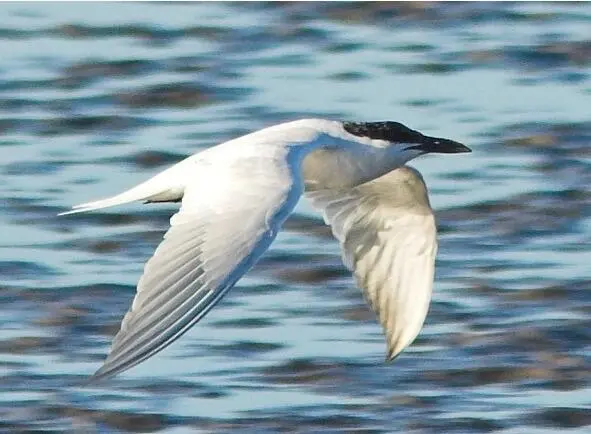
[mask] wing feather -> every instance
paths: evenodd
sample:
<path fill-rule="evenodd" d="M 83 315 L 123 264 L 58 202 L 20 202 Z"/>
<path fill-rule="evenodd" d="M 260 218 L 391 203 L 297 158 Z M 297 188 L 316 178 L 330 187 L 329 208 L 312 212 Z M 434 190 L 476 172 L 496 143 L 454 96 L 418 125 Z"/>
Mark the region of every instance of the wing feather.
<path fill-rule="evenodd" d="M 414 340 L 422 327 L 429 307 L 434 275 L 434 265 L 437 248 L 435 219 L 428 202 L 426 188 L 421 176 L 413 168 L 403 167 L 375 180 L 354 188 L 345 190 L 323 190 L 306 193 L 314 206 L 322 210 L 326 222 L 331 225 L 334 236 L 339 240 L 345 265 L 352 270 L 367 302 L 376 313 L 385 333 L 388 347 L 387 359 L 393 359 Z"/>
<path fill-rule="evenodd" d="M 203 177 L 185 188 L 181 209 L 171 219 L 171 227 L 145 267 L 131 308 L 122 321 L 121 329 L 114 338 L 110 353 L 104 364 L 90 380 L 96 380 L 115 375 L 137 364 L 171 344 L 207 313 L 259 258 L 273 240 L 279 228 L 296 203 L 302 191 L 301 180 L 296 182 L 287 164 L 258 165 L 256 172 L 232 166 L 222 168 L 228 173 L 219 173 L 221 166 L 216 166 L 216 176 L 209 179 L 225 179 L 219 186 L 209 185 L 207 167 L 200 168 L 205 172 L 197 176 Z"/>

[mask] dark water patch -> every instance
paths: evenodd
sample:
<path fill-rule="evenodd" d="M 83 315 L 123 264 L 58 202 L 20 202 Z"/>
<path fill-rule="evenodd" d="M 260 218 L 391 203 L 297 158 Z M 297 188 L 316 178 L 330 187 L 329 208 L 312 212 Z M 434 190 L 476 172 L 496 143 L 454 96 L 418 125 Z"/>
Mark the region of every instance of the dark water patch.
<path fill-rule="evenodd" d="M 257 329 L 261 328 L 274 327 L 279 323 L 275 320 L 257 317 L 259 318 L 252 317 L 254 318 L 244 318 L 225 320 L 214 321 L 212 325 L 217 328 L 228 328 L 233 329 L 237 328 L 242 329 Z"/>
<path fill-rule="evenodd" d="M 32 38 L 38 37 L 43 33 L 40 31 L 26 29 L 4 28 L 0 28 L 0 39 L 14 40 Z"/>
<path fill-rule="evenodd" d="M 147 150 L 145 151 L 140 151 L 130 156 L 110 160 L 113 162 L 126 162 L 141 169 L 148 169 L 160 167 L 166 165 L 172 165 L 177 163 L 187 157 L 187 155 L 164 151 Z"/>
<path fill-rule="evenodd" d="M 113 240 L 105 240 L 101 241 L 97 241 L 93 243 L 90 243 L 87 250 L 94 253 L 105 254 L 117 252 L 121 251 L 124 246 L 125 245 L 121 243 Z"/>
<path fill-rule="evenodd" d="M 273 66 L 277 67 L 281 66 L 286 67 L 302 67 L 311 64 L 312 60 L 308 55 L 296 54 L 283 54 L 285 55 L 274 56 L 257 60 L 257 66 Z"/>
<path fill-rule="evenodd" d="M 551 327 L 558 328 L 553 324 L 545 328 L 534 328 L 536 326 L 496 327 L 500 332 L 481 334 L 457 333 L 440 340 L 436 343 L 450 349 L 447 353 L 455 360 L 462 360 L 462 370 L 448 365 L 448 369 L 432 368 L 424 370 L 423 379 L 451 387 L 468 388 L 500 384 L 521 390 L 581 390 L 589 386 L 585 357 L 575 355 L 584 349 L 589 336 L 584 337 L 585 341 L 581 342 L 580 337 L 573 338 L 566 336 L 563 340 L 559 331 L 552 334 Z M 571 323 L 570 328 L 581 329 L 581 324 Z"/>
<path fill-rule="evenodd" d="M 438 370 L 425 371 L 423 375 L 426 380 L 446 385 L 446 387 L 475 387 L 494 384 L 509 383 L 513 384 L 547 379 L 552 377 L 552 371 L 548 369 L 533 366 L 529 367 L 517 366 L 487 366 L 487 367 Z"/>
<path fill-rule="evenodd" d="M 23 371 L 32 367 L 32 363 L 23 361 L 16 361 L 12 360 L 8 361 L 4 360 L 0 361 L 0 369 L 10 370 L 17 371 Z"/>
<path fill-rule="evenodd" d="M 51 338 L 37 337 L 10 338 L 1 345 L 3 349 L 26 353 L 33 351 L 37 354 L 36 348 L 45 353 L 59 353 L 64 357 L 79 361 L 84 360 L 94 361 L 103 359 L 103 355 L 86 353 L 86 351 L 96 349 L 96 344 L 91 337 L 102 336 L 112 337 L 119 329 L 121 319 L 129 307 L 135 293 L 135 286 L 128 286 L 112 284 L 98 284 L 69 287 L 35 289 L 19 288 L 3 288 L 0 299 L 5 307 L 19 313 L 22 321 L 30 331 L 24 334 L 36 334 L 39 329 L 50 331 Z"/>
<path fill-rule="evenodd" d="M 55 306 L 51 305 L 44 309 L 49 311 L 46 315 L 33 321 L 33 324 L 42 327 L 72 327 L 81 325 L 85 322 L 85 318 L 89 315 L 91 311 L 87 306 L 65 305 L 64 304 Z"/>
<path fill-rule="evenodd" d="M 584 325 L 584 321 L 567 321 L 545 320 L 546 326 L 528 324 L 525 320 L 514 325 L 500 324 L 493 319 L 484 318 L 481 325 L 476 324 L 471 327 L 477 333 L 459 333 L 449 337 L 451 345 L 460 346 L 466 351 L 473 355 L 485 356 L 488 352 L 493 352 L 500 357 L 518 357 L 527 356 L 529 360 L 537 360 L 548 357 L 552 358 L 567 357 L 575 363 L 581 362 L 574 355 L 579 350 L 583 350 L 589 338 L 589 333 L 580 330 Z M 573 366 L 575 370 L 581 367 Z M 556 367 L 550 362 L 549 366 Z M 528 308 L 529 312 L 534 309 Z"/>
<path fill-rule="evenodd" d="M 480 418 L 474 417 L 460 417 L 458 418 L 432 418 L 414 421 L 409 423 L 406 428 L 414 431 L 432 433 L 456 433 L 460 434 L 469 433 L 487 433 L 496 432 L 503 429 L 506 425 L 493 419 Z"/>
<path fill-rule="evenodd" d="M 369 417 L 358 416 L 353 414 L 353 410 L 343 409 L 325 409 L 321 411 L 313 408 L 291 407 L 287 410 L 279 408 L 269 411 L 249 411 L 246 416 L 234 417 L 228 420 L 202 420 L 194 426 L 201 432 L 216 433 L 233 433 L 238 432 L 246 434 L 264 434 L 306 432 L 314 433 L 325 432 L 347 432 L 363 434 L 385 434 L 392 431 L 388 429 L 376 428 L 377 423 Z"/>
<path fill-rule="evenodd" d="M 224 345 L 210 345 L 209 349 L 213 351 L 219 352 L 229 357 L 255 357 L 260 354 L 263 354 L 282 349 L 286 347 L 286 345 L 278 343 L 246 341 L 239 341 Z"/>
<path fill-rule="evenodd" d="M 34 276 L 40 277 L 43 276 L 56 276 L 62 273 L 52 268 L 53 267 L 46 266 L 37 262 L 23 261 L 16 261 L 0 261 L 0 274 L 6 278 L 15 279 L 28 279 Z"/>
<path fill-rule="evenodd" d="M 290 265 L 286 265 L 279 269 L 275 267 L 271 273 L 271 274 L 278 279 L 285 282 L 294 283 L 298 283 L 315 284 L 329 281 L 329 280 L 341 278 L 350 275 L 342 265 L 321 265 L 316 262 L 310 263 L 293 264 L 293 261 L 290 261 Z"/>
<path fill-rule="evenodd" d="M 587 68 L 591 63 L 591 40 L 579 41 L 565 41 L 554 42 L 550 44 L 507 46 L 500 48 L 461 51 L 453 53 L 446 53 L 439 56 L 439 60 L 451 63 L 460 63 L 466 67 L 495 68 L 511 68 L 518 71 L 534 74 L 533 76 L 515 78 L 516 82 L 523 85 L 535 85 L 548 80 L 556 81 L 569 84 L 580 84 L 589 78 Z"/>
<path fill-rule="evenodd" d="M 476 281 L 469 285 L 470 294 L 477 295 L 481 298 L 488 298 L 497 303 L 502 303 L 517 310 L 521 304 L 533 307 L 541 307 L 559 304 L 563 309 L 579 308 L 591 304 L 591 294 L 589 291 L 590 282 L 582 280 L 570 280 L 563 282 L 558 282 L 549 286 L 544 286 L 539 284 L 532 284 L 530 288 L 514 288 L 510 286 L 504 286 L 502 287 Z M 489 268 L 479 268 L 479 271 L 484 274 L 492 272 L 499 271 L 499 267 L 491 267 Z M 520 265 L 520 269 L 527 269 L 527 266 Z M 500 268 L 502 270 L 509 266 Z"/>
<path fill-rule="evenodd" d="M 345 380 L 343 370 L 343 366 L 318 360 L 300 359 L 295 359 L 278 365 L 264 368 L 261 371 L 265 381 L 282 384 L 329 384 Z"/>
<path fill-rule="evenodd" d="M 333 238 L 330 226 L 326 225 L 322 219 L 318 217 L 310 217 L 297 214 L 292 214 L 284 224 L 283 229 L 288 231 L 311 235 L 323 238 Z"/>
<path fill-rule="evenodd" d="M 356 71 L 348 71 L 344 72 L 340 72 L 331 74 L 327 77 L 328 80 L 332 80 L 340 82 L 354 82 L 369 79 L 370 77 L 368 74 Z"/>
<path fill-rule="evenodd" d="M 235 37 L 228 41 L 227 50 L 232 53 L 249 53 L 253 54 L 263 53 L 267 49 L 271 49 L 276 50 L 278 40 L 283 44 L 302 44 L 320 46 L 329 43 L 331 40 L 329 32 L 319 26 L 303 22 L 290 22 L 289 17 L 283 16 L 271 21 L 264 25 L 256 24 L 240 30 Z M 282 54 L 276 56 L 272 56 L 280 59 L 292 57 L 292 54 Z M 265 58 L 260 60 L 269 60 L 273 62 L 272 58 L 265 56 Z M 248 59 L 248 63 L 252 63 L 253 59 Z M 236 8 L 244 5 L 236 4 Z M 310 57 L 306 55 L 306 63 Z"/>
<path fill-rule="evenodd" d="M 431 62 L 427 63 L 406 65 L 385 65 L 386 70 L 393 70 L 398 73 L 407 74 L 419 74 L 440 75 L 457 73 L 467 69 L 467 65 L 458 63 L 442 62 Z"/>
<path fill-rule="evenodd" d="M 509 64 L 523 68 L 534 68 L 538 69 L 555 68 L 563 66 L 568 66 L 585 67 L 591 64 L 591 40 L 585 41 L 564 41 L 534 46 L 506 47 L 503 51 L 504 58 Z"/>
<path fill-rule="evenodd" d="M 166 60 L 166 68 L 173 72 L 193 74 L 200 73 L 210 70 L 210 67 L 205 60 L 200 57 L 194 56 L 185 56 Z M 222 74 L 230 73 L 230 71 L 223 71 Z"/>
<path fill-rule="evenodd" d="M 431 52 L 435 51 L 437 47 L 435 45 L 424 43 L 412 43 L 410 44 L 396 45 L 391 47 L 390 50 L 400 52 L 423 53 Z"/>
<path fill-rule="evenodd" d="M 371 309 L 368 305 L 363 304 L 359 304 L 359 305 L 351 307 L 344 308 L 339 311 L 337 315 L 347 321 L 357 321 L 364 322 L 377 321 L 376 315 Z M 363 298 L 360 290 L 359 292 L 359 298 Z"/>
<path fill-rule="evenodd" d="M 426 320 L 429 324 L 468 323 L 468 324 L 472 322 L 477 314 L 465 308 L 459 300 L 458 302 L 452 301 L 440 301 L 434 300 L 431 304 L 429 312 Z M 433 339 L 439 339 L 438 334 Z"/>
<path fill-rule="evenodd" d="M 122 432 L 137 433 L 143 433 L 156 432 L 171 427 L 188 422 L 189 421 L 179 417 L 173 417 L 165 414 L 149 413 L 135 413 L 110 410 L 99 410 L 87 409 L 74 406 L 59 406 L 48 406 L 39 410 L 50 415 L 94 424 L 98 429 L 115 429 Z"/>
<path fill-rule="evenodd" d="M 319 12 L 328 19 L 334 20 L 349 24 L 358 23 L 391 24 L 398 22 L 410 23 L 414 21 L 429 21 L 438 19 L 436 8 L 431 5 L 423 3 L 389 3 L 375 2 L 366 4 L 362 7 L 352 4 L 340 3 L 334 5 L 326 4 Z"/>
<path fill-rule="evenodd" d="M 582 319 L 574 320 L 552 321 L 546 321 L 544 326 L 539 328 L 554 345 L 552 348 L 555 352 L 568 353 L 574 354 L 578 351 L 584 351 L 591 340 L 591 330 L 584 326 L 589 323 Z"/>
<path fill-rule="evenodd" d="M 197 395 L 198 396 L 205 394 L 208 390 L 208 386 L 192 381 L 186 381 L 170 379 L 162 380 L 155 378 L 153 378 L 148 385 L 143 381 L 138 384 L 134 384 L 135 381 L 125 382 L 124 390 L 131 390 L 145 392 L 159 395 L 174 394 L 182 393 L 191 396 Z"/>
<path fill-rule="evenodd" d="M 59 339 L 52 337 L 34 337 L 31 336 L 27 337 L 22 337 L 3 340 L 0 341 L 0 353 L 19 354 L 45 354 L 54 352 L 59 345 Z"/>
<path fill-rule="evenodd" d="M 503 294 L 504 297 L 510 300 L 519 301 L 558 303 L 562 303 L 570 301 L 577 304 L 584 303 L 591 304 L 591 293 L 590 289 L 591 285 L 590 281 L 580 280 L 572 281 L 558 283 L 547 286 L 538 287 L 530 289 L 521 289 L 521 290 Z"/>
<path fill-rule="evenodd" d="M 428 99 L 424 98 L 426 99 L 417 99 L 407 100 L 404 104 L 411 107 L 416 107 L 418 108 L 435 106 L 451 102 L 449 100 L 439 99 Z"/>
<path fill-rule="evenodd" d="M 155 72 L 163 67 L 157 62 L 143 59 L 128 59 L 116 61 L 108 61 L 100 59 L 89 59 L 82 62 L 73 64 L 65 68 L 62 73 L 56 84 L 60 87 L 70 89 L 74 89 L 86 86 L 98 81 L 110 78 L 124 78 L 150 74 Z"/>
<path fill-rule="evenodd" d="M 35 100 L 19 97 L 12 97 L 1 100 L 0 111 L 13 115 L 18 112 L 23 112 L 30 109 L 34 107 L 38 109 L 49 106 L 48 102 Z M 10 120 L 10 124 L 6 122 L 8 120 L 4 118 L 4 128 L 0 127 L 0 131 L 8 131 L 14 129 L 14 125 L 17 124 L 17 119 Z"/>
<path fill-rule="evenodd" d="M 529 413 L 528 416 L 529 424 L 535 426 L 547 427 L 565 429 L 579 428 L 591 425 L 591 413 L 588 408 L 578 408 L 555 406 L 534 411 Z"/>
<path fill-rule="evenodd" d="M 240 421 L 246 426 L 250 423 L 255 423 L 258 427 L 261 423 L 269 429 L 265 432 L 293 432 L 293 427 L 297 427 L 305 432 L 353 432 L 363 434 L 382 434 L 388 432 L 383 429 L 375 427 L 375 422 L 368 416 L 355 415 L 352 411 L 342 410 L 333 410 L 327 409 L 321 412 L 317 412 L 312 408 L 292 408 L 288 410 L 277 410 L 273 412 L 276 416 L 271 416 L 271 412 L 267 411 L 263 412 L 249 412 L 255 414 L 259 417 L 248 423 L 248 419 Z M 269 418 L 276 419 L 270 423 L 266 422 Z M 233 425 L 237 429 L 239 425 Z"/>
<path fill-rule="evenodd" d="M 11 374 L 3 376 L 0 380 L 0 390 L 8 392 L 32 392 L 30 391 L 50 393 L 60 390 L 66 387 L 77 386 L 86 378 L 80 375 L 60 374 L 34 374 L 26 372 L 16 372 Z M 36 404 L 47 403 L 46 399 L 41 398 L 36 400 Z"/>
<path fill-rule="evenodd" d="M 216 101 L 226 102 L 237 101 L 242 101 L 255 92 L 255 90 L 251 88 L 245 87 L 220 87 L 215 90 L 215 95 Z M 236 137 L 238 136 L 232 133 L 231 137 Z M 251 132 L 249 129 L 247 132 Z M 250 117 L 252 117 L 252 113 Z"/>
<path fill-rule="evenodd" d="M 316 266 L 315 265 L 330 263 L 334 263 L 334 256 L 329 254 L 303 253 L 299 253 L 296 255 L 292 253 L 274 250 L 270 250 L 265 254 L 257 264 L 257 268 L 273 272 L 273 270 L 277 271 L 277 267 L 287 266 L 290 267 L 297 267 L 303 264 Z"/>
<path fill-rule="evenodd" d="M 340 42 L 330 43 L 323 49 L 329 53 L 348 53 L 357 51 L 366 48 L 366 44 L 359 42 L 349 41 L 344 42 Z"/>
<path fill-rule="evenodd" d="M 317 8 L 317 13 L 323 18 L 341 22 L 345 24 L 355 24 L 360 23 L 387 26 L 395 26 L 399 28 L 417 27 L 426 28 L 432 27 L 445 28 L 453 26 L 461 26 L 467 22 L 474 24 L 483 23 L 494 23 L 501 24 L 527 22 L 553 22 L 570 19 L 569 14 L 558 9 L 554 11 L 519 11 L 512 5 L 488 4 L 472 4 L 468 2 L 457 3 L 389 2 L 380 2 L 364 3 L 363 8 L 353 3 L 348 4 L 339 2 L 338 3 L 324 4 L 322 8 Z"/>
<path fill-rule="evenodd" d="M 591 76 L 586 73 L 575 71 L 559 71 L 551 73 L 551 78 L 555 81 L 561 82 L 569 84 L 580 84 L 588 80 Z"/>
<path fill-rule="evenodd" d="M 24 146 L 28 146 L 26 145 L 30 144 L 23 140 L 11 139 L 0 139 L 0 147 L 11 147 Z M 1 131 L 1 127 L 0 125 L 0 129 Z"/>
<path fill-rule="evenodd" d="M 462 229 L 462 240 L 457 239 L 453 241 L 468 243 L 463 248 L 468 248 L 471 241 L 467 238 L 467 234 L 479 232 L 481 236 L 479 240 L 473 240 L 481 246 L 485 243 L 490 252 L 506 248 L 502 241 L 517 241 L 526 242 L 541 237 L 580 233 L 578 223 L 591 214 L 591 193 L 584 190 L 561 190 L 519 194 L 501 201 L 485 202 L 460 208 L 438 211 L 438 217 L 444 234 L 448 226 Z M 588 250 L 581 244 L 582 250 Z M 548 243 L 553 244 L 549 239 Z"/>
<path fill-rule="evenodd" d="M 30 91 L 35 89 L 39 90 L 44 89 L 52 89 L 55 84 L 55 79 L 24 79 L 18 78 L 16 79 L 12 79 L 0 80 L 0 91 L 8 91 L 10 92 L 22 90 L 23 91 Z M 7 98 L 3 98 L 9 101 L 11 97 Z M 22 98 L 22 95 L 19 97 Z"/>
<path fill-rule="evenodd" d="M 57 243 L 47 247 L 52 249 L 57 248 L 61 250 L 76 251 L 81 251 L 98 255 L 104 255 L 107 259 L 114 255 L 122 256 L 132 261 L 139 261 L 144 262 L 151 256 L 156 248 L 161 242 L 165 232 L 164 228 L 160 231 L 140 231 L 133 233 L 118 234 L 106 237 L 82 238 L 69 241 L 65 243 Z M 96 258 L 90 261 L 96 261 Z"/>
<path fill-rule="evenodd" d="M 44 161 L 45 162 L 35 161 L 20 161 L 4 165 L 2 172 L 6 175 L 15 176 L 21 175 L 25 176 L 40 175 L 48 175 L 57 173 L 63 169 L 67 162 L 54 161 L 50 162 Z"/>
<path fill-rule="evenodd" d="M 73 115 L 56 118 L 36 121 L 33 126 L 35 133 L 40 136 L 52 136 L 84 133 L 98 131 L 103 134 L 106 132 L 130 132 L 134 129 L 151 125 L 154 122 L 145 118 L 122 115 Z"/>
<path fill-rule="evenodd" d="M 0 299 L 4 304 L 17 303 L 21 301 L 33 301 L 42 306 L 57 300 L 67 300 L 67 305 L 73 305 L 77 302 L 87 299 L 102 300 L 117 300 L 120 295 L 135 294 L 135 286 L 129 285 L 103 283 L 99 284 L 65 286 L 58 288 L 51 286 L 44 288 L 32 288 L 4 287 L 0 293 Z M 83 304 L 92 310 L 96 309 L 101 310 L 104 306 L 100 303 Z"/>
<path fill-rule="evenodd" d="M 591 125 L 587 122 L 579 123 L 559 123 L 555 124 L 541 123 L 528 123 L 508 125 L 492 133 L 504 138 L 501 146 L 517 148 L 530 151 L 543 156 L 545 155 L 555 157 L 582 157 L 591 155 L 591 149 L 588 145 L 591 138 Z M 495 150 L 498 151 L 498 145 Z"/>
<path fill-rule="evenodd" d="M 131 24 L 116 26 L 92 26 L 80 24 L 65 24 L 46 30 L 46 33 L 50 35 L 69 39 L 104 38 L 127 37 L 143 39 L 158 42 L 171 42 L 176 39 L 183 38 L 197 38 L 215 41 L 219 41 L 226 38 L 232 31 L 228 28 L 212 26 L 193 26 L 182 28 L 165 28 L 161 26 L 143 25 L 135 25 Z"/>
<path fill-rule="evenodd" d="M 183 37 L 187 37 L 203 39 L 211 41 L 220 42 L 228 41 L 232 36 L 234 32 L 232 28 L 226 27 L 222 27 L 202 25 L 200 26 L 190 26 L 182 29 Z"/>
<path fill-rule="evenodd" d="M 188 141 L 214 144 L 222 142 L 224 140 L 229 140 L 252 132 L 253 131 L 245 128 L 231 126 L 224 130 L 222 139 L 218 132 L 204 131 L 193 131 L 182 133 L 179 137 L 180 139 Z M 249 110 L 252 110 L 255 116 L 257 113 L 258 107 L 250 107 Z"/>
<path fill-rule="evenodd" d="M 152 42 L 159 45 L 171 43 L 180 38 L 194 38 L 210 40 L 223 40 L 232 30 L 227 28 L 212 26 L 193 26 L 182 28 L 165 28 L 162 26 L 135 24 L 127 24 L 115 26 L 94 26 L 78 24 L 64 24 L 46 30 L 45 33 L 52 36 L 70 39 L 94 39 L 124 37 L 130 37 Z"/>
<path fill-rule="evenodd" d="M 120 104 L 132 108 L 167 107 L 174 107 L 189 108 L 198 107 L 214 103 L 215 99 L 211 92 L 207 89 L 192 83 L 174 83 L 176 84 L 158 85 L 120 93 L 113 95 L 114 99 Z"/>

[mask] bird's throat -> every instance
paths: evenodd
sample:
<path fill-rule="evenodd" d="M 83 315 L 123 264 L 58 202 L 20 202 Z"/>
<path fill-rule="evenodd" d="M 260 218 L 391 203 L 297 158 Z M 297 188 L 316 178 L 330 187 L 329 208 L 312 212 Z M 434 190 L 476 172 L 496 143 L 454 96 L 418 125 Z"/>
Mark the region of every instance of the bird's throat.
<path fill-rule="evenodd" d="M 326 189 L 350 188 L 362 184 L 385 174 L 403 165 L 407 160 L 399 153 L 395 153 L 386 148 L 375 148 L 367 147 L 367 149 L 338 149 L 328 148 L 315 150 L 305 157 L 302 163 L 302 172 L 306 191 L 312 191 Z"/>

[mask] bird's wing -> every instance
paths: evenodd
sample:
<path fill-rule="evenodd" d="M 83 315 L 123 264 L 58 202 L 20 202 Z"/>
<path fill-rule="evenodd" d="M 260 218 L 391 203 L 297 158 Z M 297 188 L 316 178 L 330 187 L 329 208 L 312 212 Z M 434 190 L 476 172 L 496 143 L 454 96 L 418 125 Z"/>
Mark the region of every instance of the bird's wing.
<path fill-rule="evenodd" d="M 388 194 L 389 187 L 386 176 L 349 190 L 322 190 L 305 194 L 315 207 L 322 209 L 326 223 L 331 226 L 333 234 L 340 241 L 344 263 L 354 272 L 358 285 L 362 288 L 365 298 L 379 317 L 385 334 L 388 348 L 387 359 L 391 360 L 412 343 L 422 327 L 429 307 L 434 276 L 434 264 L 437 248 L 435 220 L 430 207 L 411 202 L 402 207 L 397 198 Z"/>
<path fill-rule="evenodd" d="M 287 164 L 254 160 L 254 164 L 202 166 L 195 167 L 195 180 L 185 188 L 181 209 L 171 219 L 171 227 L 147 264 L 138 285 L 133 305 L 124 318 L 120 330 L 114 339 L 110 353 L 104 364 L 94 375 L 90 381 L 115 375 L 143 361 L 169 345 L 200 320 L 255 263 L 272 242 L 281 225 L 300 197 L 303 188 L 301 180 L 294 180 Z"/>

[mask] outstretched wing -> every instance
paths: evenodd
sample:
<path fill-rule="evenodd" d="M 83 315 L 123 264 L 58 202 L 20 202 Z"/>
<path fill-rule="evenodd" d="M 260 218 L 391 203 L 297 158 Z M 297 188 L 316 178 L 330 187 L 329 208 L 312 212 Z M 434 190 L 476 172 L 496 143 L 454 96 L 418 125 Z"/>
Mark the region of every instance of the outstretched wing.
<path fill-rule="evenodd" d="M 334 235 L 340 241 L 344 263 L 354 272 L 357 283 L 362 289 L 366 299 L 378 316 L 386 336 L 388 348 L 387 358 L 391 360 L 412 343 L 422 327 L 429 307 L 434 276 L 434 264 L 437 248 L 435 220 L 428 201 L 423 181 L 415 170 L 404 167 L 375 180 L 349 190 L 322 190 L 305 194 L 312 201 L 313 205 L 323 211 L 325 221 L 330 224 Z"/>
<path fill-rule="evenodd" d="M 302 190 L 301 181 L 293 181 L 288 165 L 255 160 L 250 167 L 247 160 L 239 165 L 202 165 L 195 168 L 194 180 L 185 189 L 181 209 L 171 219 L 171 226 L 160 245 L 146 265 L 132 306 L 124 318 L 120 330 L 114 339 L 110 353 L 104 364 L 92 377 L 91 381 L 115 375 L 143 361 L 169 345 L 200 320 L 255 263 L 274 239 L 278 230 L 299 199 Z"/>

